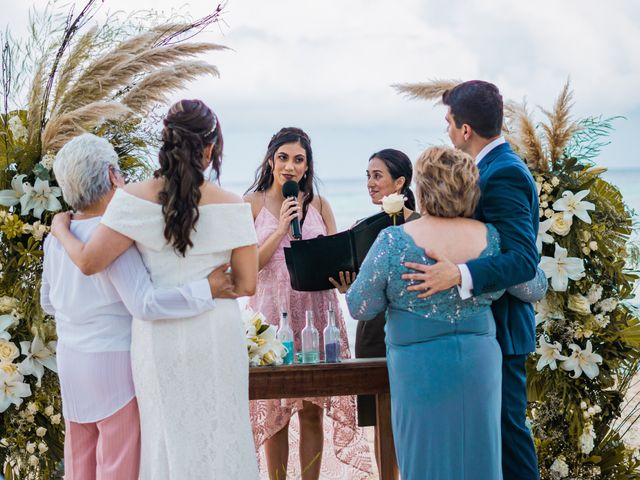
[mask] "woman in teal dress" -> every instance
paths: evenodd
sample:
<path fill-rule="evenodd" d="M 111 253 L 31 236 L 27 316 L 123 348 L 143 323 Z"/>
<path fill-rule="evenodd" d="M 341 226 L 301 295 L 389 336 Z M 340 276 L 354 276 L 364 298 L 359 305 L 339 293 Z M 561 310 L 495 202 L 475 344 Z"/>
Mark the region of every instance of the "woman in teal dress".
<path fill-rule="evenodd" d="M 368 320 L 387 310 L 386 339 L 392 410 L 392 425 L 397 456 L 402 480 L 497 480 L 502 478 L 500 422 L 501 406 L 501 351 L 495 337 L 495 326 L 490 304 L 502 295 L 502 291 L 461 300 L 455 288 L 422 299 L 407 289 L 407 283 L 400 275 L 409 272 L 404 262 L 435 263 L 424 250 L 439 252 L 458 264 L 474 258 L 497 255 L 500 251 L 500 239 L 495 227 L 471 219 L 479 197 L 478 171 L 472 158 L 461 152 L 445 147 L 433 147 L 424 152 L 416 163 L 417 196 L 423 218 L 404 225 L 383 230 L 369 252 L 357 278 L 347 293 L 347 302 L 353 319 Z M 544 295 L 546 283 L 544 276 L 538 275 L 533 281 L 509 289 L 525 301 L 534 301 Z"/>

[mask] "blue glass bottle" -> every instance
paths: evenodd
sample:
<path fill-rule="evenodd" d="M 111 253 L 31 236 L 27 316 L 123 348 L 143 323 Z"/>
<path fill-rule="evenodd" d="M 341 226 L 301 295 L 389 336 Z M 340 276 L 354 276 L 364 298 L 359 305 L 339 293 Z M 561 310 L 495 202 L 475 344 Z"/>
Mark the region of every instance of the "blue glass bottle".
<path fill-rule="evenodd" d="M 331 303 L 330 302 L 328 312 L 328 318 L 327 325 L 323 332 L 324 348 L 324 359 L 326 363 L 335 363 L 340 362 L 340 332 L 335 322 L 335 314 Z"/>
<path fill-rule="evenodd" d="M 294 355 L 295 351 L 294 342 L 294 337 L 293 332 L 290 326 L 288 318 L 288 312 L 282 311 L 280 317 L 280 323 L 279 328 L 277 332 L 277 338 L 282 342 L 283 346 L 287 349 L 287 353 L 283 358 L 283 364 L 287 365 L 294 363 Z"/>
<path fill-rule="evenodd" d="M 302 363 L 313 364 L 319 362 L 319 333 L 313 323 L 313 312 L 308 310 L 306 312 L 306 325 L 301 334 L 302 352 Z"/>

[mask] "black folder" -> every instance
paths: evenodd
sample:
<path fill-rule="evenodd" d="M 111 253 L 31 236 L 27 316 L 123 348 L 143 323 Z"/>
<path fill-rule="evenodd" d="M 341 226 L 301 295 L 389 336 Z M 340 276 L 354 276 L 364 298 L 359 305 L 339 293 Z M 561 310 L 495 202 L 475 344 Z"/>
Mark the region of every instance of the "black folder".
<path fill-rule="evenodd" d="M 393 224 L 393 219 L 384 212 L 380 213 L 364 219 L 359 222 L 350 229 L 330 236 L 322 236 L 312 239 L 291 241 L 291 247 L 284 249 L 285 257 L 292 288 L 299 291 L 317 291 L 335 288 L 328 280 L 329 276 L 339 281 L 339 271 L 359 272 L 360 267 L 380 231 Z M 401 224 L 404 220 L 403 215 L 398 215 L 396 223 Z"/>

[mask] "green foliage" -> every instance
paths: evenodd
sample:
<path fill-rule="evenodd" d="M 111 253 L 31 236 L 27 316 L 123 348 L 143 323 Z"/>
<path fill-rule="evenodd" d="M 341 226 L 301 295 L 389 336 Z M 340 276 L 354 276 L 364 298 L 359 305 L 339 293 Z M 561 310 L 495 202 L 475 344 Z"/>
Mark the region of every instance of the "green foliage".
<path fill-rule="evenodd" d="M 564 159 L 555 170 L 534 173 L 540 192 L 541 222 L 547 221 L 546 233 L 551 235 L 551 241 L 543 244 L 542 257 L 553 257 L 556 243 L 566 249 L 569 257 L 580 259 L 584 268 L 583 278 L 569 281 L 567 291 L 555 291 L 550 284 L 547 297 L 536 305 L 539 341 L 555 347 L 559 356 L 552 365 L 540 360 L 547 352 L 541 343 L 528 365 L 529 416 L 538 454 L 542 478 L 619 479 L 640 478 L 638 457 L 635 450 L 624 443 L 624 435 L 635 421 L 637 399 L 629 401 L 634 414 L 623 413 L 625 396 L 634 383 L 633 379 L 640 365 L 640 323 L 637 310 L 626 301 L 633 299 L 634 287 L 638 277 L 629 254 L 637 248 L 630 241 L 633 230 L 633 213 L 626 207 L 619 189 L 599 176 L 605 170 L 592 167 L 592 163 L 604 144 L 606 135 L 611 129 L 610 119 L 603 120 L 591 118 L 579 123 L 584 128 L 574 135 L 566 148 Z M 562 210 L 558 202 L 565 192 L 576 193 L 588 190 L 588 194 L 582 200 L 593 204 L 593 210 L 589 210 L 590 223 Z M 596 371 L 583 369 L 579 372 L 573 369 L 570 358 L 584 353 L 590 344 L 595 356 L 581 358 Z M 562 229 L 553 219 L 560 218 L 569 221 L 570 230 Z M 570 475 L 562 475 L 565 465 Z"/>

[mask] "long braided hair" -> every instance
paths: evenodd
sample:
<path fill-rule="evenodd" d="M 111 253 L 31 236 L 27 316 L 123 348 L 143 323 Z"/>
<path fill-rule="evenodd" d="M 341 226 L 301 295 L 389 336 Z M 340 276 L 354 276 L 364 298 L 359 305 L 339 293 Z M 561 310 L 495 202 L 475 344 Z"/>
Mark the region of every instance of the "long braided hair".
<path fill-rule="evenodd" d="M 219 176 L 223 146 L 223 139 L 219 121 L 211 109 L 200 100 L 181 100 L 172 106 L 163 122 L 162 143 L 159 154 L 160 168 L 154 172 L 154 177 L 164 179 L 164 185 L 158 196 L 165 222 L 164 236 L 177 252 L 185 256 L 187 248 L 192 247 L 191 235 L 199 219 L 198 205 L 201 198 L 200 188 L 204 181 L 204 166 L 203 162 L 204 150 L 207 145 L 212 145 L 211 164 L 213 171 Z"/>
<path fill-rule="evenodd" d="M 308 208 L 315 196 L 314 187 L 317 189 L 314 173 L 314 166 L 310 137 L 301 129 L 293 127 L 285 127 L 278 131 L 271 139 L 268 145 L 266 153 L 262 162 L 256 171 L 254 183 L 248 189 L 246 193 L 253 192 L 263 192 L 269 189 L 274 181 L 273 169 L 269 161 L 275 161 L 274 156 L 278 149 L 283 145 L 293 143 L 298 143 L 305 149 L 308 170 L 303 177 L 298 183 L 300 191 L 304 192 L 304 197 L 302 207 L 302 223 L 306 217 Z"/>

